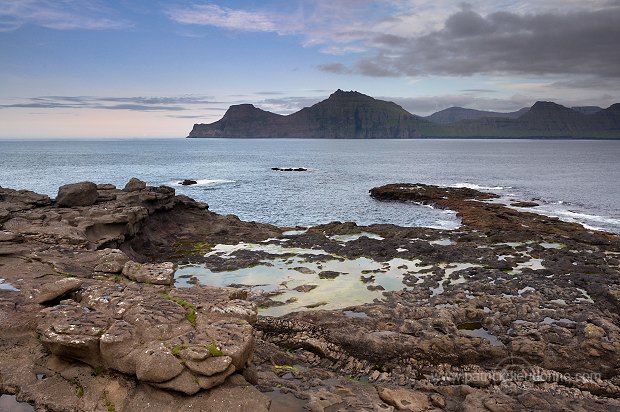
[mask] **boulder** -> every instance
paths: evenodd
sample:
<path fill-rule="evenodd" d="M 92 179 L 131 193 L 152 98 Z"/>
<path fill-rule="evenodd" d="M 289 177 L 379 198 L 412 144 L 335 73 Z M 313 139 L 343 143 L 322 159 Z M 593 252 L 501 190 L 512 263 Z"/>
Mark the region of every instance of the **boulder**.
<path fill-rule="evenodd" d="M 129 180 L 129 181 L 125 186 L 123 189 L 124 192 L 133 192 L 141 190 L 146 188 L 146 183 L 134 177 Z"/>
<path fill-rule="evenodd" d="M 125 253 L 120 250 L 116 249 L 111 249 L 107 248 L 98 252 L 98 260 L 96 265 L 94 269 L 96 272 L 111 273 L 121 273 L 125 265 L 129 260 Z"/>
<path fill-rule="evenodd" d="M 122 274 L 126 277 L 137 282 L 161 285 L 171 285 L 174 281 L 175 266 L 172 262 L 167 262 L 156 264 L 142 264 L 132 261 L 127 261 L 122 269 Z"/>
<path fill-rule="evenodd" d="M 97 185 L 92 182 L 82 182 L 78 183 L 64 185 L 59 188 L 57 197 L 56 198 L 56 205 L 63 207 L 89 206 L 95 203 L 98 197 Z"/>

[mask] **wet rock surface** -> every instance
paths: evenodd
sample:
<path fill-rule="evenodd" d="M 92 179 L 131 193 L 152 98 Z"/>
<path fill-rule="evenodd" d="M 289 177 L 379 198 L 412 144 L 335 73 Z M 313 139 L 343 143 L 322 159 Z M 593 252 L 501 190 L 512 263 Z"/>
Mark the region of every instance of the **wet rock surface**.
<path fill-rule="evenodd" d="M 167 187 L 152 188 L 135 181 L 125 192 L 110 185 L 97 185 L 98 200 L 90 206 L 57 207 L 51 199 L 29 192 L 0 188 L 0 265 L 2 281 L 0 291 L 0 391 L 48 410 L 184 410 L 351 410 L 496 411 L 553 410 L 600 411 L 620 410 L 620 242 L 615 236 L 532 213 L 515 210 L 494 202 L 491 195 L 473 190 L 410 184 L 389 185 L 370 191 L 377 200 L 418 202 L 456 211 L 464 224 L 453 231 L 383 225 L 360 226 L 339 222 L 293 231 L 210 213 L 206 205 L 178 195 Z M 234 288 L 206 287 L 207 279 L 247 273 L 266 277 L 237 283 Z M 175 267 L 208 267 L 208 277 L 190 273 L 187 287 L 169 284 Z M 363 303 L 349 303 L 334 291 L 346 283 L 369 295 Z M 268 280 L 278 270 L 285 274 L 284 280 Z M 276 310 L 280 317 L 259 315 Z"/>

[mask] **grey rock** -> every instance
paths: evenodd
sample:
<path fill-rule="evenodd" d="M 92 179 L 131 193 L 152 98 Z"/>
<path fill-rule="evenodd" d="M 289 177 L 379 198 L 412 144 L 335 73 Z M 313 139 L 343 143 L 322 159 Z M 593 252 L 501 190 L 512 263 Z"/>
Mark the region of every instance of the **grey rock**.
<path fill-rule="evenodd" d="M 59 188 L 57 197 L 56 198 L 56 202 L 58 206 L 66 207 L 85 206 L 93 205 L 97 200 L 98 196 L 97 185 L 92 182 L 82 182 L 78 183 L 64 185 Z"/>

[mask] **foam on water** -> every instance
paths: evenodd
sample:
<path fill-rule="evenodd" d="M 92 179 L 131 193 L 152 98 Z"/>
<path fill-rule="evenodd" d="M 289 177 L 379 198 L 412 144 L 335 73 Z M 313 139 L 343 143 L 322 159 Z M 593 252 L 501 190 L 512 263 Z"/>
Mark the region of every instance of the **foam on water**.
<path fill-rule="evenodd" d="M 185 186 L 180 183 L 185 179 L 176 179 L 178 180 L 173 180 L 166 183 L 166 185 L 174 187 L 180 186 L 185 187 L 213 187 L 220 186 L 228 184 L 236 183 L 236 180 L 216 179 L 200 179 L 194 180 L 198 183 L 194 184 Z"/>
<path fill-rule="evenodd" d="M 344 242 L 344 243 L 352 241 L 357 240 L 362 237 L 366 237 L 370 239 L 379 240 L 384 240 L 384 238 L 376 234 L 368 232 L 361 232 L 361 233 L 345 235 L 338 235 L 330 236 L 330 239 L 334 240 L 338 242 Z"/>
<path fill-rule="evenodd" d="M 489 190 L 494 191 L 499 190 L 510 189 L 513 187 L 507 186 L 508 187 L 498 186 L 485 186 L 472 183 L 462 182 L 464 183 L 456 183 L 448 185 L 448 187 L 457 188 L 467 188 L 482 191 Z"/>

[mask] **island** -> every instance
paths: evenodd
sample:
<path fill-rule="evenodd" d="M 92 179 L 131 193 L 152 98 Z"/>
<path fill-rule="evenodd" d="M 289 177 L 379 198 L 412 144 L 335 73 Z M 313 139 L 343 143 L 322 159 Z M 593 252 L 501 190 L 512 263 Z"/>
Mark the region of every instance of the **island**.
<path fill-rule="evenodd" d="M 358 92 L 337 90 L 325 100 L 286 116 L 265 111 L 250 104 L 232 105 L 220 120 L 210 124 L 195 124 L 188 137 L 193 138 L 312 138 L 335 139 L 404 139 L 427 138 L 561 138 L 620 139 L 620 104 L 616 103 L 607 108 L 582 107 L 568 108 L 552 102 L 538 101 L 532 107 L 509 113 L 487 112 L 461 108 L 450 108 L 427 117 L 413 115 L 395 103 L 376 99 Z"/>
<path fill-rule="evenodd" d="M 208 205 L 177 194 L 168 186 L 152 187 L 135 178 L 121 189 L 109 184 L 83 182 L 61 186 L 55 199 L 26 190 L 0 189 L 0 393 L 43 410 L 101 411 L 252 410 L 380 410 L 460 411 L 543 410 L 607 411 L 620 409 L 620 240 L 618 236 L 497 203 L 492 194 L 466 188 L 448 188 L 415 183 L 397 183 L 371 189 L 369 195 L 378 202 L 413 202 L 456 211 L 462 223 L 456 230 L 446 230 L 378 224 L 363 227 L 351 222 L 335 222 L 308 228 L 286 228 L 241 220 L 209 211 Z"/>

